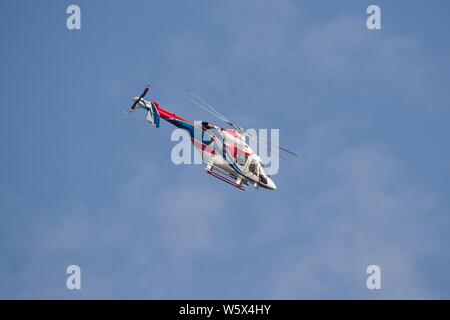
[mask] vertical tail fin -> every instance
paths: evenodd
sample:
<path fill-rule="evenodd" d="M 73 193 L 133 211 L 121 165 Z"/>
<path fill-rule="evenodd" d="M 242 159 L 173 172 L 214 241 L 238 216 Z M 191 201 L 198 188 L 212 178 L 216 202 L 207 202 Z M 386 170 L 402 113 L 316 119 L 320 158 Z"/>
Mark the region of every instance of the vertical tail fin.
<path fill-rule="evenodd" d="M 148 103 L 147 101 L 147 107 L 146 105 L 147 113 L 147 119 L 151 124 L 157 128 L 159 128 L 160 124 L 160 115 L 158 111 L 158 110 L 153 102 Z"/>

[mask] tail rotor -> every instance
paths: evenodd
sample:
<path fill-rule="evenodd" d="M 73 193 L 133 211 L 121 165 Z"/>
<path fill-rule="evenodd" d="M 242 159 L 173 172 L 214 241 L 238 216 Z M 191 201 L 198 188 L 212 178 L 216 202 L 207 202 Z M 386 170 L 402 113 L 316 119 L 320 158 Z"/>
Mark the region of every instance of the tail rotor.
<path fill-rule="evenodd" d="M 149 85 L 146 85 L 143 91 L 139 97 L 135 98 L 135 100 L 131 107 L 127 110 L 129 111 L 123 111 L 121 112 L 126 114 L 134 112 L 136 108 L 141 100 L 147 93 L 149 91 L 150 87 Z"/>

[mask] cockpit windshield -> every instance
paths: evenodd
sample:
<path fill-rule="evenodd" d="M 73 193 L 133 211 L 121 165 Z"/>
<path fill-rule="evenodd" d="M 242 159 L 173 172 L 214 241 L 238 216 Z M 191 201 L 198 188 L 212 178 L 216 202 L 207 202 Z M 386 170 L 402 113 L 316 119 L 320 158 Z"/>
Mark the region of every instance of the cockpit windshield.
<path fill-rule="evenodd" d="M 258 162 L 254 160 L 253 159 L 249 165 L 249 171 L 254 174 L 257 175 L 258 175 Z"/>
<path fill-rule="evenodd" d="M 260 182 L 264 183 L 262 184 L 267 184 L 269 175 L 268 175 L 266 170 L 261 162 L 254 159 L 250 162 L 250 163 L 248 168 L 250 172 L 257 176 Z"/>
<path fill-rule="evenodd" d="M 259 162 L 260 167 L 259 165 L 260 174 L 264 174 L 265 176 L 269 176 L 265 168 L 263 163 L 261 162 Z"/>

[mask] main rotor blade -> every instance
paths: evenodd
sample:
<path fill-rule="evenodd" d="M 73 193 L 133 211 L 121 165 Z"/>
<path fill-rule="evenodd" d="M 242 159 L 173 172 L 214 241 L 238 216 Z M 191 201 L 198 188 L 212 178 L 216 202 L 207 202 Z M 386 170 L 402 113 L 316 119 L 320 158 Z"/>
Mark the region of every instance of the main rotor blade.
<path fill-rule="evenodd" d="M 237 130 L 242 131 L 243 131 L 243 128 L 231 121 L 227 118 L 224 116 L 208 103 L 197 94 L 191 90 L 188 90 L 191 95 L 199 101 L 195 101 L 195 100 L 191 98 L 190 101 L 201 107 L 201 108 L 223 121 Z"/>
<path fill-rule="evenodd" d="M 265 145 L 269 148 L 275 147 L 282 151 L 286 152 L 296 157 L 298 157 L 298 156 L 295 152 L 291 151 L 286 148 L 280 146 L 274 143 L 268 141 L 262 138 L 256 136 L 256 137 L 251 134 L 248 132 L 246 132 L 246 135 L 253 139 L 255 141 L 259 143 L 261 143 Z"/>
<path fill-rule="evenodd" d="M 219 119 L 223 121 L 238 131 L 238 132 L 243 133 L 250 137 L 257 142 L 266 145 L 271 151 L 273 146 L 280 150 L 297 157 L 299 156 L 296 153 L 288 149 L 266 141 L 263 139 L 256 137 L 254 137 L 247 132 L 244 132 L 244 129 L 238 125 L 228 119 L 220 113 L 197 94 L 191 90 L 187 90 L 191 95 L 199 101 L 192 98 L 189 100 L 201 108 L 214 116 Z M 291 163 L 292 162 L 285 158 L 279 153 L 275 152 L 279 154 L 280 157 Z"/>
<path fill-rule="evenodd" d="M 200 103 L 191 98 L 190 101 L 192 102 L 207 112 L 219 119 L 225 122 L 227 122 L 227 120 L 221 117 L 211 110 Z"/>
<path fill-rule="evenodd" d="M 247 136 L 258 143 L 263 145 L 267 147 L 271 152 L 276 154 L 277 155 L 282 159 L 290 164 L 294 164 L 291 160 L 284 156 L 280 153 L 276 151 L 272 148 L 270 144 L 265 143 L 257 140 L 259 139 L 251 135 L 247 134 Z"/>
<path fill-rule="evenodd" d="M 231 122 L 230 121 L 213 107 L 209 104 L 197 94 L 194 91 L 190 90 L 189 91 L 192 96 L 199 100 L 201 103 L 215 113 L 218 117 L 227 122 Z"/>

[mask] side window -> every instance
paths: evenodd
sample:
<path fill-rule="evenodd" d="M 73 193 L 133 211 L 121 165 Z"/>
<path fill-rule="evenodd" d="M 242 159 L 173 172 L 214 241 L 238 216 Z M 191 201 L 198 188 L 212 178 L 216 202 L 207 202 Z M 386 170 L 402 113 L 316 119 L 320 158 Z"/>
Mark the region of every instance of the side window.
<path fill-rule="evenodd" d="M 258 163 L 254 160 L 253 159 L 249 166 L 249 171 L 256 175 L 258 175 L 257 164 Z"/>
<path fill-rule="evenodd" d="M 202 140 L 203 144 L 207 145 L 211 144 L 212 141 L 213 143 L 213 139 L 211 135 L 205 132 L 203 132 Z"/>
<path fill-rule="evenodd" d="M 238 154 L 237 161 L 238 164 L 244 166 L 247 161 L 248 157 L 243 154 Z"/>

